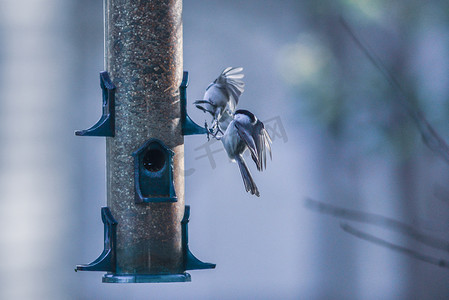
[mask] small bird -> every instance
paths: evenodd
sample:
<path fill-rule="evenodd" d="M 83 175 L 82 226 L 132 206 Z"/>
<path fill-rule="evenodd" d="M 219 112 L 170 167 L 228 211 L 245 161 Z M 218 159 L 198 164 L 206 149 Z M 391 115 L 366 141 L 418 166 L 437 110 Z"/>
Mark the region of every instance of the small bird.
<path fill-rule="evenodd" d="M 233 119 L 222 136 L 217 136 L 217 132 L 214 137 L 221 141 L 230 159 L 238 164 L 242 176 L 246 191 L 259 197 L 260 195 L 259 191 L 244 160 L 243 153 L 248 149 L 250 150 L 251 156 L 257 167 L 258 171 L 263 171 L 266 167 L 266 151 L 268 150 L 271 159 L 272 158 L 271 149 L 271 139 L 262 122 L 257 119 L 256 116 L 247 110 L 239 110 L 241 109 L 235 111 Z"/>
<path fill-rule="evenodd" d="M 226 130 L 228 124 L 229 124 L 227 120 L 231 120 L 239 100 L 239 98 L 244 91 L 244 83 L 241 79 L 245 76 L 240 72 L 244 71 L 242 67 L 228 67 L 222 71 L 222 72 L 206 89 L 203 100 L 198 100 L 194 102 L 197 108 L 209 113 L 212 115 L 212 129 L 216 128 L 223 134 L 222 130 Z"/>

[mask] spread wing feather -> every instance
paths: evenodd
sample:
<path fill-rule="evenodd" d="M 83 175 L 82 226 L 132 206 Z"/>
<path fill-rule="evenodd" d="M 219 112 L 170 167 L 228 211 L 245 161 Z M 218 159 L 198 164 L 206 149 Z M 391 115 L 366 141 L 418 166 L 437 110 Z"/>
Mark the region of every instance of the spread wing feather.
<path fill-rule="evenodd" d="M 251 154 L 251 156 L 257 167 L 258 171 L 263 171 L 264 168 L 266 170 L 267 150 L 272 160 L 271 145 L 272 141 L 262 122 L 257 120 L 253 131 L 248 130 L 247 126 L 238 122 L 234 123 L 238 133 L 247 146 Z"/>
<path fill-rule="evenodd" d="M 230 100 L 229 108 L 233 112 L 238 103 L 239 98 L 244 91 L 245 83 L 241 80 L 244 78 L 244 74 L 240 73 L 244 69 L 241 67 L 229 67 L 224 69 L 220 76 L 213 82 L 215 83 L 224 86 L 231 99 Z"/>
<path fill-rule="evenodd" d="M 234 125 L 237 129 L 237 131 L 241 139 L 244 141 L 248 148 L 251 154 L 251 156 L 254 162 L 258 165 L 258 158 L 257 151 L 254 139 L 253 138 L 250 133 L 244 125 L 238 122 L 235 122 Z"/>

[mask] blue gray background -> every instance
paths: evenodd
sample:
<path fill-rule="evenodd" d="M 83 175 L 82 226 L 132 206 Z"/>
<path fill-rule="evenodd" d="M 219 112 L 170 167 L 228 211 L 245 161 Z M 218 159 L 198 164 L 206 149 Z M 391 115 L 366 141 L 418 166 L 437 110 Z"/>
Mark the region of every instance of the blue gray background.
<path fill-rule="evenodd" d="M 227 66 L 244 66 L 246 89 L 239 106 L 253 111 L 268 126 L 273 138 L 273 160 L 263 174 L 251 167 L 262 197 L 252 197 L 244 191 L 237 165 L 229 162 L 219 143 L 206 145 L 216 153 L 206 157 L 204 136 L 185 137 L 186 203 L 192 206 L 189 228 L 190 248 L 197 258 L 218 264 L 215 270 L 191 271 L 192 282 L 171 284 L 101 284 L 102 273 L 73 271 L 76 264 L 92 262 L 101 252 L 103 245 L 103 225 L 100 218 L 100 208 L 105 205 L 105 142 L 103 138 L 74 137 L 73 130 L 89 128 L 99 118 L 101 111 L 99 73 L 103 68 L 103 38 L 102 1 L 0 0 L 0 299 L 447 299 L 449 271 L 351 236 L 340 229 L 340 220 L 308 209 L 304 204 L 307 197 L 342 207 L 383 215 L 411 225 L 429 235 L 449 239 L 448 166 L 423 144 L 414 123 L 398 103 L 396 93 L 351 40 L 338 21 L 341 14 L 399 80 L 413 105 L 422 111 L 442 136 L 448 139 L 449 37 L 449 4 L 445 1 L 329 1 L 254 1 L 208 1 L 184 0 L 184 69 L 189 71 L 188 108 L 191 118 L 201 124 L 210 117 L 195 109 L 191 102 L 202 97 L 206 86 Z M 425 246 L 390 230 L 359 223 L 349 223 L 357 228 L 399 245 L 439 258 L 449 258 L 448 253 Z"/>

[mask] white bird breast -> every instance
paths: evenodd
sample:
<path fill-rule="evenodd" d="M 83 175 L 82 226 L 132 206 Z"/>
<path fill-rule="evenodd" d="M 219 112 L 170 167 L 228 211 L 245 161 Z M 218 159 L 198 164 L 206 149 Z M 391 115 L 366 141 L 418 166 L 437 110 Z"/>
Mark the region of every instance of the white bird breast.
<path fill-rule="evenodd" d="M 237 150 L 240 143 L 243 143 L 237 131 L 237 129 L 234 125 L 235 120 L 234 122 L 233 120 L 229 125 L 223 136 L 221 140 L 229 158 L 233 161 L 235 161 L 235 156 L 239 154 L 240 153 L 236 153 Z"/>
<path fill-rule="evenodd" d="M 204 99 L 210 101 L 215 104 L 214 105 L 223 107 L 227 106 L 228 98 L 225 94 L 222 89 L 218 88 L 215 83 L 205 92 Z"/>

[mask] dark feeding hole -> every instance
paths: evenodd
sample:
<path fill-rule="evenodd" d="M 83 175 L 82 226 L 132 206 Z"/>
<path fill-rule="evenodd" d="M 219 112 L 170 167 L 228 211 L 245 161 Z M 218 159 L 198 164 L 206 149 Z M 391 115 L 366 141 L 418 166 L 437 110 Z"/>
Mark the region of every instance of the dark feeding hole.
<path fill-rule="evenodd" d="M 156 172 L 160 170 L 164 167 L 165 163 L 165 156 L 163 152 L 161 150 L 157 149 L 151 149 L 147 151 L 146 152 L 143 158 L 143 164 L 144 168 L 151 172 Z"/>

